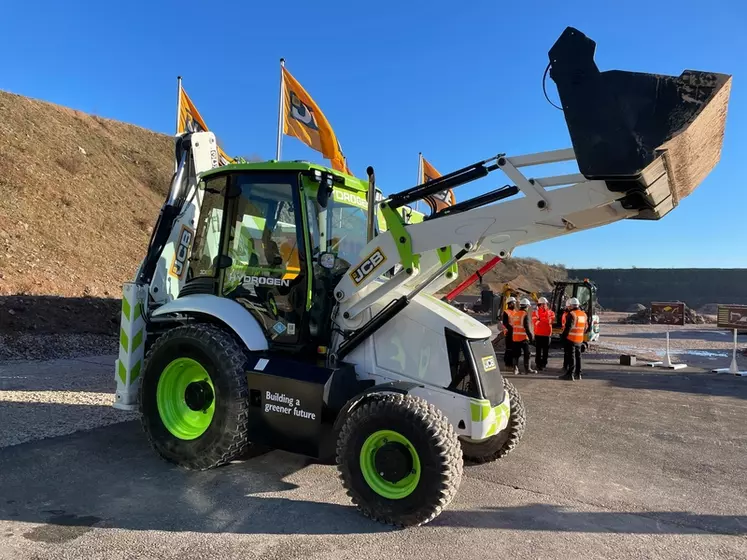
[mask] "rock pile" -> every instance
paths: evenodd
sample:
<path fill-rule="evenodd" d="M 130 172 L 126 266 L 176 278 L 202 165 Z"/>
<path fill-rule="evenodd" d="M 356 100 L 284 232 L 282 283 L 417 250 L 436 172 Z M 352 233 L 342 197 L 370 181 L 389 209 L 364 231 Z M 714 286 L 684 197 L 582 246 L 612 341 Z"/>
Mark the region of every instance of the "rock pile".
<path fill-rule="evenodd" d="M 642 309 L 635 312 L 626 317 L 620 318 L 617 322 L 625 324 L 649 324 L 650 320 L 650 308 L 641 305 Z M 705 324 L 713 321 L 710 317 L 706 317 L 698 313 L 694 310 L 686 306 L 685 309 L 685 324 Z"/>

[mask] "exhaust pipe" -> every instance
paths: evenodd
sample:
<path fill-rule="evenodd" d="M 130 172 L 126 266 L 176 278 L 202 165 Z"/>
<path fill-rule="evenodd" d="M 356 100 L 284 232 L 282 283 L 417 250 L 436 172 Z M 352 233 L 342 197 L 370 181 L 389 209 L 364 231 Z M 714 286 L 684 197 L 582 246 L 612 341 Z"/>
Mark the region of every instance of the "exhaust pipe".
<path fill-rule="evenodd" d="M 600 73 L 594 61 L 596 43 L 574 28 L 568 26 L 549 52 L 552 79 L 556 83 L 580 172 L 589 180 L 604 180 L 611 191 L 622 193 L 622 203 L 625 208 L 639 210 L 638 219 L 660 219 L 697 188 L 720 160 L 731 84 L 731 75 L 708 72 L 686 70 L 679 77 L 612 70 Z"/>

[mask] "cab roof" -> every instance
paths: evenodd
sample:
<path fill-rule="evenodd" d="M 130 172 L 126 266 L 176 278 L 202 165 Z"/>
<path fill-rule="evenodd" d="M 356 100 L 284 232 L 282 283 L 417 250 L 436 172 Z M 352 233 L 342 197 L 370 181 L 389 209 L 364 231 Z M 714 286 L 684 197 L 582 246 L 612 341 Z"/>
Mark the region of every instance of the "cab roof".
<path fill-rule="evenodd" d="M 355 191 L 366 193 L 368 190 L 368 181 L 359 179 L 351 175 L 317 164 L 306 161 L 299 160 L 293 161 L 285 161 L 270 160 L 261 162 L 234 163 L 225 165 L 203 172 L 201 177 L 206 178 L 211 176 L 229 172 L 252 171 L 308 171 L 317 170 L 323 172 L 331 173 L 343 182 L 345 188 Z"/>

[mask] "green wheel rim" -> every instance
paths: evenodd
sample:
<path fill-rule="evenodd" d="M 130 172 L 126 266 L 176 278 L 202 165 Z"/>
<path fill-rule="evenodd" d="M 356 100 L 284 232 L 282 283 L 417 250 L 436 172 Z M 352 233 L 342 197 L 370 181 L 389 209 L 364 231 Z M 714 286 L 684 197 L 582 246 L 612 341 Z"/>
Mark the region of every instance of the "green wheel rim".
<path fill-rule="evenodd" d="M 209 427 L 213 418 L 215 410 L 215 393 L 213 383 L 204 367 L 198 362 L 190 358 L 178 358 L 169 363 L 163 371 L 158 382 L 156 398 L 158 411 L 163 424 L 170 433 L 181 440 L 192 440 L 201 436 Z M 209 405 L 201 409 L 195 410 L 187 404 L 187 396 L 188 388 L 193 384 L 200 384 L 211 392 Z"/>
<path fill-rule="evenodd" d="M 372 490 L 384 498 L 395 500 L 407 497 L 415 490 L 419 483 L 421 472 L 421 467 L 418 454 L 409 440 L 397 432 L 389 430 L 379 430 L 370 435 L 364 442 L 360 454 L 360 466 L 364 479 Z M 383 478 L 377 471 L 375 464 L 375 457 L 379 449 L 387 443 L 399 443 L 405 446 L 409 451 L 413 465 L 411 473 L 397 482 L 391 482 Z"/>

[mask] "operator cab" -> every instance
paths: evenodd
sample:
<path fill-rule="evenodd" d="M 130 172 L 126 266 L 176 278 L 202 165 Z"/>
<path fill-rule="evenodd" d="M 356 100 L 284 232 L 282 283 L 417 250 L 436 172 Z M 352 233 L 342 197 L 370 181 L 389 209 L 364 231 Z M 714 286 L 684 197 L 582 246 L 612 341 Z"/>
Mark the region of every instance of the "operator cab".
<path fill-rule="evenodd" d="M 280 346 L 286 351 L 315 354 L 318 346 L 327 346 L 330 334 L 330 315 L 334 301 L 332 289 L 366 245 L 366 183 L 305 162 L 264 163 L 225 165 L 203 174 L 204 195 L 186 282 L 179 296 L 197 293 L 209 293 L 237 301 L 253 315 L 264 330 L 271 347 Z"/>

